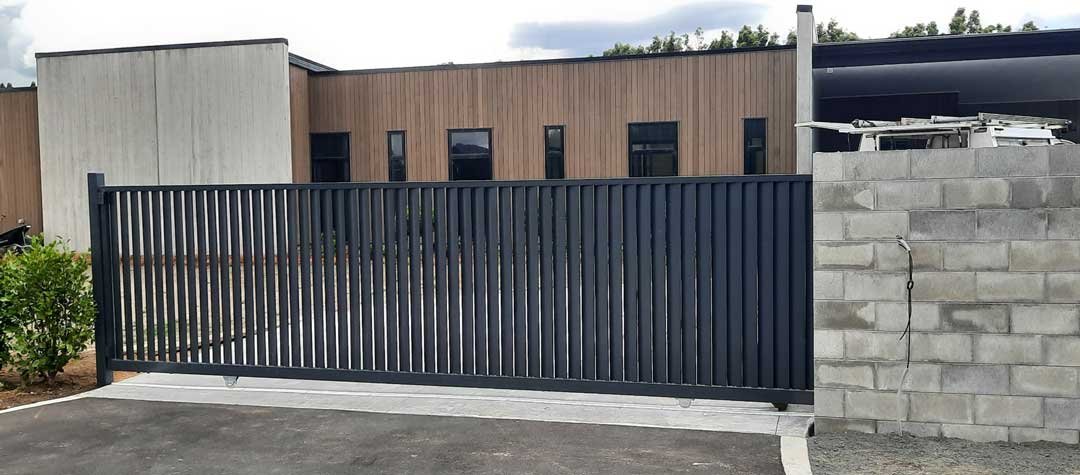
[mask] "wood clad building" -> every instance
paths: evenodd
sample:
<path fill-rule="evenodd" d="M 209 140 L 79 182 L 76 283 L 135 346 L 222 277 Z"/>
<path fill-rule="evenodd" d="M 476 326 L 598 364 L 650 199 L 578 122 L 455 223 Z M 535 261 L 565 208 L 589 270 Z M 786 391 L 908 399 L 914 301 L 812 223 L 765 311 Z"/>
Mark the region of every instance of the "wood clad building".
<path fill-rule="evenodd" d="M 0 232 L 11 229 L 21 222 L 31 225 L 32 232 L 41 231 L 42 225 L 41 189 L 39 150 L 37 96 L 35 88 L 20 88 L 0 91 Z"/>
<path fill-rule="evenodd" d="M 348 176 L 355 181 L 390 180 L 390 132 L 403 131 L 405 174 L 410 182 L 451 180 L 450 129 L 487 129 L 492 179 L 545 179 L 546 126 L 561 126 L 563 174 L 566 178 L 620 177 L 633 175 L 629 161 L 634 138 L 629 133 L 631 123 L 674 123 L 676 166 L 678 175 L 744 174 L 747 170 L 748 143 L 754 140 L 766 173 L 795 173 L 795 49 L 790 46 L 642 56 L 568 59 L 354 71 L 311 71 L 292 65 L 291 79 L 294 182 L 311 181 L 312 161 L 310 138 L 318 141 L 323 134 L 338 134 L 348 160 Z M 759 132 L 749 138 L 747 124 Z"/>

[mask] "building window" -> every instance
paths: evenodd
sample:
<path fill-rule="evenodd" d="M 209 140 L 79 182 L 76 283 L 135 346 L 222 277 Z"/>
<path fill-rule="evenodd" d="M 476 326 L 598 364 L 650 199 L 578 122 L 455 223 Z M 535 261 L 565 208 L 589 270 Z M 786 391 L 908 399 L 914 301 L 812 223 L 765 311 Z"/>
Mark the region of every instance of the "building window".
<path fill-rule="evenodd" d="M 451 181 L 462 180 L 492 180 L 491 128 L 483 129 L 452 129 L 448 131 L 449 165 L 449 176 Z"/>
<path fill-rule="evenodd" d="M 545 177 L 548 179 L 560 179 L 565 178 L 564 145 L 564 126 L 544 126 L 545 140 Z"/>
<path fill-rule="evenodd" d="M 748 118 L 743 121 L 744 135 L 744 174 L 763 174 L 767 173 L 767 151 L 766 128 L 766 119 L 762 118 Z"/>
<path fill-rule="evenodd" d="M 389 180 L 392 182 L 402 182 L 407 180 L 406 153 L 406 140 L 405 131 L 389 131 L 387 134 L 388 156 L 389 162 Z"/>
<path fill-rule="evenodd" d="M 633 123 L 628 125 L 630 176 L 637 177 L 674 176 L 678 174 L 678 124 L 674 122 L 658 122 L 656 123 Z"/>
<path fill-rule="evenodd" d="M 349 133 L 312 133 L 310 137 L 311 161 L 311 182 L 345 182 L 350 181 L 350 166 Z"/>

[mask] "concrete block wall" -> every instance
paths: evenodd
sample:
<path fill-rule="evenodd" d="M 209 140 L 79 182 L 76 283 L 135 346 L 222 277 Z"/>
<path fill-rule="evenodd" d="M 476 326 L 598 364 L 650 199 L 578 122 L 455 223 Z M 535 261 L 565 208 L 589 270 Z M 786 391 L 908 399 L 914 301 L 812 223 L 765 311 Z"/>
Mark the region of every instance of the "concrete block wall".
<path fill-rule="evenodd" d="M 898 412 L 908 433 L 980 440 L 1080 442 L 1080 183 L 1080 146 L 836 153 L 819 153 L 814 155 L 815 403 L 816 431 L 896 432 Z M 914 277 L 910 372 L 898 402 L 895 391 L 905 367 L 906 343 L 898 341 L 906 324 L 906 254 L 894 243 L 894 235 L 905 235 L 913 247 Z"/>

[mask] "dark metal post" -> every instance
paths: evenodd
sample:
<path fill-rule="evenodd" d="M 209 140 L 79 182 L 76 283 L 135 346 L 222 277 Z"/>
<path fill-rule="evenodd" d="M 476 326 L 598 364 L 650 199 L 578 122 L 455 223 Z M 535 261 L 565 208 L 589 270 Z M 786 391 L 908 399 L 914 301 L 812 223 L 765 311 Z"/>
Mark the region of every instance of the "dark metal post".
<path fill-rule="evenodd" d="M 106 273 L 105 269 L 107 256 L 105 246 L 105 228 L 102 221 L 102 209 L 105 205 L 104 195 L 101 189 L 105 186 L 105 178 L 103 173 L 88 173 L 88 196 L 90 228 L 93 290 L 97 316 L 95 322 L 95 339 L 97 383 L 99 387 L 113 383 L 113 373 L 109 366 L 109 357 L 113 345 L 110 339 L 113 335 L 108 329 L 107 323 L 113 316 L 106 310 L 111 307 L 106 302 L 110 295 L 106 281 Z"/>

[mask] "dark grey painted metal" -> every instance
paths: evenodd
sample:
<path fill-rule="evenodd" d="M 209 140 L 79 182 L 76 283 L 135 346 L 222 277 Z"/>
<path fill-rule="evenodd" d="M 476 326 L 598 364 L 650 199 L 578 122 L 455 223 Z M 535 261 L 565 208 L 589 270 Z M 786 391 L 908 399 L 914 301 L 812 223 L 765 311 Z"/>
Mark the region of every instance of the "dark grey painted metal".
<path fill-rule="evenodd" d="M 500 186 L 498 190 L 499 200 L 498 204 L 499 214 L 499 283 L 500 287 L 499 300 L 500 308 L 501 370 L 500 374 L 504 376 L 511 376 L 515 375 L 514 326 L 515 311 L 513 297 L 513 264 L 514 246 L 512 226 L 513 205 L 512 198 L 512 191 L 510 187 Z"/>
<path fill-rule="evenodd" d="M 110 289 L 104 284 L 107 274 L 103 259 L 92 259 L 92 277 L 94 284 L 93 290 L 97 314 L 95 325 L 96 370 L 97 386 L 104 386 L 113 383 L 113 374 L 109 364 L 112 359 L 108 357 L 113 353 L 111 345 L 117 344 L 110 332 L 111 322 L 115 322 L 115 315 L 109 312 L 109 307 L 113 302 L 112 296 L 106 293 Z M 104 195 L 101 190 L 105 183 L 104 174 L 96 173 L 87 176 L 91 249 L 99 249 L 112 245 L 105 229 L 113 224 L 107 220 L 107 208 Z M 110 248 L 109 256 L 114 255 Z"/>
<path fill-rule="evenodd" d="M 790 403 L 812 401 L 810 294 L 810 189 L 808 177 L 768 176 L 443 184 L 227 185 L 100 188 L 95 254 L 95 297 L 106 318 L 99 323 L 107 369 L 327 379 L 765 400 Z M 144 300 L 149 315 L 134 319 Z"/>

